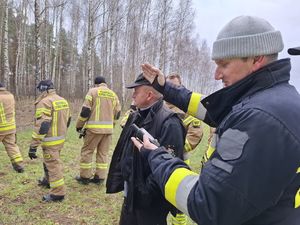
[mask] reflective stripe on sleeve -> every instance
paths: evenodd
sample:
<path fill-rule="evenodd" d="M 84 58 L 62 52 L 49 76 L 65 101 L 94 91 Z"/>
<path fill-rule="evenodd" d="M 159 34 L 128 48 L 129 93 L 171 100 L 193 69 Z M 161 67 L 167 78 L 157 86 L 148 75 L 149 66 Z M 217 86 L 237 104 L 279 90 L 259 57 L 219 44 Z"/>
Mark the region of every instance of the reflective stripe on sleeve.
<path fill-rule="evenodd" d="M 193 150 L 188 140 L 189 139 L 185 139 L 185 143 L 184 148 L 185 152 L 189 152 Z"/>
<path fill-rule="evenodd" d="M 92 96 L 88 95 L 86 95 L 85 98 L 86 100 L 91 101 L 92 101 Z"/>
<path fill-rule="evenodd" d="M 187 202 L 188 197 L 191 190 L 199 178 L 198 174 L 195 173 L 185 168 L 178 168 L 172 173 L 165 186 L 165 191 L 164 191 L 166 199 L 177 208 L 183 212 L 188 215 Z"/>
<path fill-rule="evenodd" d="M 36 110 L 35 117 L 38 118 L 42 116 L 42 114 L 44 114 L 50 116 L 51 114 L 51 110 L 50 110 L 46 108 L 37 108 Z"/>
<path fill-rule="evenodd" d="M 14 124 L 15 125 L 3 126 L 5 127 L 0 127 L 0 131 L 3 131 L 12 130 L 16 129 L 16 125 Z"/>
<path fill-rule="evenodd" d="M 42 140 L 46 135 L 47 134 L 41 135 L 42 134 L 38 134 L 35 132 L 32 133 L 32 138 L 35 139 Z"/>
<path fill-rule="evenodd" d="M 88 169 L 92 168 L 92 163 L 80 163 L 80 168 L 83 169 Z"/>
<path fill-rule="evenodd" d="M 296 208 L 300 207 L 300 188 L 299 188 L 295 196 L 295 208 Z M 300 167 L 298 168 L 296 173 L 300 173 Z"/>
<path fill-rule="evenodd" d="M 16 162 L 16 163 L 19 162 L 23 161 L 22 155 L 20 154 L 16 154 L 11 157 L 11 161 Z"/>
<path fill-rule="evenodd" d="M 201 100 L 206 96 L 204 96 L 198 93 L 194 93 L 194 91 L 191 96 L 187 111 L 188 113 L 189 114 L 201 120 L 204 120 L 206 112 L 206 108 L 201 104 Z"/>

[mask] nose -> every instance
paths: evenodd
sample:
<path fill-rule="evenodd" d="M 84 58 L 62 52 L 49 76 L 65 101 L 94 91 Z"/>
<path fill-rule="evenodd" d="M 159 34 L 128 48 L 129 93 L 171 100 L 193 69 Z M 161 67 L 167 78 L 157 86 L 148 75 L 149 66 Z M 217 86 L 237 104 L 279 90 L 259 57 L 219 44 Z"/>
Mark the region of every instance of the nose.
<path fill-rule="evenodd" d="M 221 80 L 223 76 L 219 68 L 217 67 L 215 71 L 214 78 L 215 76 L 215 80 Z"/>

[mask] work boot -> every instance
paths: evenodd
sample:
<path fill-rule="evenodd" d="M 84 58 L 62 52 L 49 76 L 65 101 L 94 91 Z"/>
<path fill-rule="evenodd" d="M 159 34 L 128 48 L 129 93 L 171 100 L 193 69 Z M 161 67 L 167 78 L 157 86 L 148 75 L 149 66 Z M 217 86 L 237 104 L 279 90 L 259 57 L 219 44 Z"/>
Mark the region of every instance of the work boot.
<path fill-rule="evenodd" d="M 85 185 L 88 185 L 89 184 L 91 179 L 89 178 L 84 178 L 80 176 L 76 176 L 75 179 L 78 183 Z"/>
<path fill-rule="evenodd" d="M 47 202 L 60 202 L 64 200 L 64 196 L 62 195 L 58 195 L 46 194 L 48 195 L 44 195 L 42 199 L 42 201 Z"/>
<path fill-rule="evenodd" d="M 40 186 L 50 189 L 50 185 L 48 181 L 45 177 L 41 177 L 43 178 L 38 179 L 38 186 Z"/>
<path fill-rule="evenodd" d="M 21 166 L 15 163 L 12 163 L 13 168 L 16 172 L 21 173 L 25 172 L 24 171 L 24 168 Z"/>
<path fill-rule="evenodd" d="M 100 185 L 106 180 L 104 179 L 99 178 L 99 176 L 95 175 L 91 180 L 90 178 L 90 182 L 95 184 Z"/>

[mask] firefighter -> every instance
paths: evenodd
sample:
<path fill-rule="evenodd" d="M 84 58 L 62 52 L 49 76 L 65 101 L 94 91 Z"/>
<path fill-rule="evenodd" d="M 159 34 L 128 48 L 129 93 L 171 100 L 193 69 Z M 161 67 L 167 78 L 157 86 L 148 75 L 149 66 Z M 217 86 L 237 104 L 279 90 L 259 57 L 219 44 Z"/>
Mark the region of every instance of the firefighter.
<path fill-rule="evenodd" d="M 300 121 L 300 95 L 289 82 L 291 66 L 289 58 L 278 60 L 278 53 L 284 49 L 281 33 L 275 29 L 269 22 L 261 18 L 250 16 L 239 16 L 228 22 L 219 33 L 213 45 L 212 58 L 216 64 L 215 79 L 223 82 L 224 88 L 210 95 L 203 99 L 201 94 L 190 91 L 183 87 L 177 88 L 168 84 L 160 70 L 148 64 L 141 65 L 145 76 L 151 81 L 153 86 L 163 94 L 165 99 L 185 111 L 208 123 L 216 126 L 216 142 L 215 149 L 201 171 L 200 175 L 193 172 L 181 161 L 166 154 L 162 147 L 158 148 L 149 142 L 148 137 L 144 137 L 144 145 L 134 138 L 132 139 L 142 155 L 147 159 L 154 178 L 166 199 L 182 211 L 186 213 L 199 225 L 210 224 L 226 225 L 231 224 L 239 225 L 258 224 L 295 225 L 300 223 L 300 126 L 294 121 Z"/>
<path fill-rule="evenodd" d="M 99 185 L 103 183 L 106 177 L 108 165 L 108 153 L 112 137 L 114 120 L 119 119 L 121 110 L 119 100 L 116 94 L 108 88 L 108 87 L 103 76 L 97 76 L 94 81 L 95 86 L 88 91 L 79 116 L 77 120 L 76 127 L 77 132 L 81 132 L 84 128 L 86 133 L 83 146 L 81 150 L 80 171 L 80 175 L 74 178 L 81 184 L 87 184 L 91 182 Z M 96 170 L 94 175 L 92 172 L 92 159 L 95 148 L 97 149 L 96 154 Z"/>
<path fill-rule="evenodd" d="M 0 83 L 0 140 L 4 145 L 8 155 L 10 159 L 14 170 L 19 173 L 24 173 L 24 165 L 22 156 L 18 146 L 16 142 L 16 134 L 15 111 L 15 103 L 14 96 L 10 92 L 6 90 L 2 83 Z"/>
<path fill-rule="evenodd" d="M 130 106 L 129 110 L 126 111 L 122 119 L 121 120 L 120 124 L 121 128 L 125 128 L 124 127 L 127 121 L 129 116 L 138 109 L 136 107 L 134 101 L 132 101 Z"/>
<path fill-rule="evenodd" d="M 184 152 L 183 158 L 185 163 L 189 165 L 190 165 L 190 161 L 189 156 L 191 152 L 195 149 L 200 142 L 203 136 L 203 126 L 200 124 L 203 122 L 194 117 L 185 113 L 181 110 L 173 105 L 167 102 L 165 102 L 168 108 L 169 108 L 175 112 L 182 120 L 184 126 L 186 130 L 186 135 L 185 139 Z M 187 223 L 187 219 L 185 215 L 179 211 L 175 215 L 171 215 L 172 224 L 176 225 L 178 224 L 183 225 Z M 180 75 L 179 75 L 175 73 L 170 73 L 166 78 L 167 81 L 178 87 L 182 85 Z"/>
<path fill-rule="evenodd" d="M 60 153 L 65 141 L 67 129 L 71 120 L 69 106 L 67 101 L 56 93 L 54 86 L 51 80 L 41 80 L 38 85 L 37 88 L 41 93 L 35 103 L 35 117 L 34 130 L 32 134 L 32 142 L 31 142 L 28 155 L 31 160 L 37 158 L 37 148 L 41 145 L 43 152 L 44 178 L 39 183 L 39 184 L 50 188 L 50 193 L 43 196 L 42 201 L 48 202 L 63 201 L 66 191 L 63 174 L 63 163 L 60 158 Z"/>

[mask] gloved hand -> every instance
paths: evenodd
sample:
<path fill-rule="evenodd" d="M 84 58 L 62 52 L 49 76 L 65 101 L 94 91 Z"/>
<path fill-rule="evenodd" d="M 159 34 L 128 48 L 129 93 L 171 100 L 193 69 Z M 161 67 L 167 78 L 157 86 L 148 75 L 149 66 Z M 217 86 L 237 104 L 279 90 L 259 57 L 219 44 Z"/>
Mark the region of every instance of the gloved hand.
<path fill-rule="evenodd" d="M 155 80 L 156 76 L 157 77 L 157 81 L 160 86 L 164 86 L 166 80 L 164 74 L 157 68 L 150 64 L 144 63 L 146 64 L 142 64 L 143 76 L 152 84 Z"/>
<path fill-rule="evenodd" d="M 36 152 L 37 151 L 36 147 L 30 147 L 29 150 L 28 155 L 31 160 L 34 159 L 38 158 L 37 157 Z"/>
<path fill-rule="evenodd" d="M 76 130 L 79 134 L 82 130 L 82 127 L 78 128 L 76 128 Z"/>

